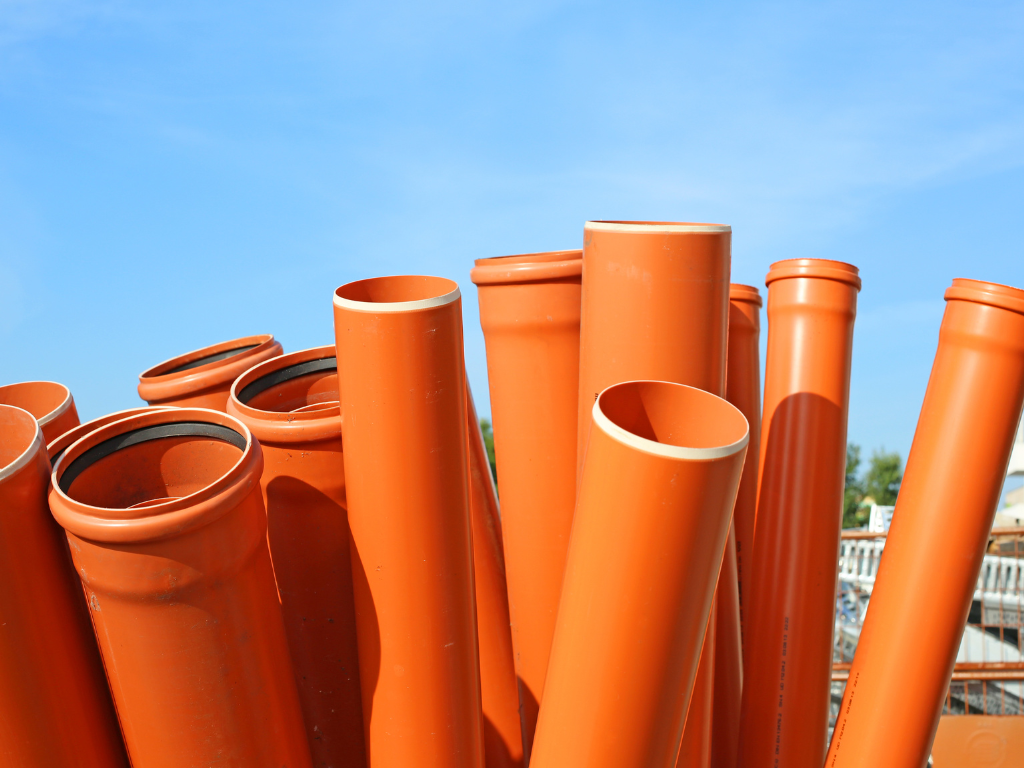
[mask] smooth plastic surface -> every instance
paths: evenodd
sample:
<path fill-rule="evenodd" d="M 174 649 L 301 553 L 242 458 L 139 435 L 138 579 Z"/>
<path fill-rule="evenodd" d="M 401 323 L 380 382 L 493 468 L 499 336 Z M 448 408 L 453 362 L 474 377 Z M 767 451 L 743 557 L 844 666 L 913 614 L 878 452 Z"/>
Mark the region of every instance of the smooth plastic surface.
<path fill-rule="evenodd" d="M 226 411 L 244 423 L 261 444 L 265 464 L 260 482 L 267 511 L 269 546 L 275 572 L 294 673 L 314 767 L 361 768 L 366 764 L 356 633 L 337 368 L 334 344 L 283 355 L 260 363 L 234 381 Z"/>
<path fill-rule="evenodd" d="M 714 768 L 735 768 L 738 748 L 742 686 L 742 670 L 743 658 L 736 560 L 735 523 L 731 527 L 721 570 L 715 614 L 715 649 L 713 683 L 713 702 L 709 760 L 700 765 L 710 765 Z"/>
<path fill-rule="evenodd" d="M 250 368 L 263 361 L 281 355 L 284 350 L 272 335 L 256 335 L 219 343 L 178 356 L 157 365 L 139 375 L 138 395 L 150 405 L 208 408 L 224 412 L 226 408 L 231 386 L 235 379 Z"/>
<path fill-rule="evenodd" d="M 334 292 L 335 322 L 349 514 L 353 546 L 353 571 L 364 720 L 369 763 L 374 768 L 443 768 L 482 767 L 484 757 L 468 490 L 467 415 L 460 294 L 455 282 L 436 277 L 398 276 L 352 282 Z"/>
<path fill-rule="evenodd" d="M 512 768 L 524 765 L 518 692 L 511 633 L 498 501 L 474 402 L 467 383 L 467 395 L 469 470 L 469 497 L 473 544 L 476 604 L 484 735 L 485 761 L 488 768 Z"/>
<path fill-rule="evenodd" d="M 522 729 L 525 754 L 529 754 L 546 675 L 575 504 L 578 379 L 579 370 L 582 252 L 575 250 L 477 260 L 470 277 L 477 284 L 481 326 L 485 337 L 498 481 L 501 492 L 501 519 L 513 646 L 522 710 Z"/>
<path fill-rule="evenodd" d="M 629 382 L 608 388 L 595 404 L 592 427 L 569 550 L 557 625 L 531 761 L 532 768 L 671 768 L 675 765 L 728 533 L 748 436 L 746 421 L 737 409 L 705 391 L 664 382 Z"/>
<path fill-rule="evenodd" d="M 941 716 L 932 751 L 933 768 L 1018 768 L 1024 749 L 1024 716 L 960 715 Z"/>
<path fill-rule="evenodd" d="M 980 571 L 1024 399 L 1024 290 L 972 280 L 956 279 L 946 293 L 947 304 L 939 334 L 939 343 L 904 476 L 826 764 L 832 766 L 886 768 L 925 766 Z M 898 708 L 884 705 L 899 700 Z"/>
<path fill-rule="evenodd" d="M 768 275 L 768 337 L 753 567 L 744 605 L 744 644 L 749 654 L 743 681 L 739 765 L 745 768 L 820 768 L 824 757 L 829 705 L 836 582 L 845 471 L 847 420 L 854 322 L 860 281 L 855 267 L 839 262 L 815 259 L 796 259 L 774 263 Z"/>
<path fill-rule="evenodd" d="M 71 445 L 55 468 L 49 498 L 51 512 L 67 532 L 72 556 L 84 588 L 132 764 L 154 768 L 223 764 L 271 768 L 307 768 L 311 765 L 267 543 L 266 515 L 258 481 L 264 464 L 259 446 L 241 422 L 209 409 L 159 409 L 107 424 Z"/>
<path fill-rule="evenodd" d="M 34 381 L 0 386 L 0 404 L 14 406 L 30 412 L 38 421 L 41 427 L 44 441 L 48 443 L 69 430 L 79 425 L 80 421 L 70 390 L 65 386 L 56 382 Z"/>
<path fill-rule="evenodd" d="M 0 584 L 0 732 L 0 765 L 39 768 L 127 768 L 127 758 L 80 586 L 67 556 L 63 533 L 50 516 L 46 501 L 49 467 L 40 426 L 34 414 L 17 407 L 0 404 Z"/>
<path fill-rule="evenodd" d="M 687 715 L 687 725 L 684 725 L 683 736 L 676 762 L 676 767 L 689 766 L 708 766 L 712 757 L 712 745 L 714 718 L 701 717 L 700 712 L 714 712 L 713 707 L 718 685 L 716 678 L 716 658 L 719 639 L 717 632 L 705 634 L 689 707 L 698 714 L 693 724 L 689 724 L 689 709 Z M 709 624 L 716 624 L 717 603 L 712 606 Z M 723 561 L 723 572 L 728 558 Z"/>
<path fill-rule="evenodd" d="M 693 386 L 724 398 L 725 388 L 731 254 L 731 229 L 724 225 L 658 222 L 587 222 L 584 227 L 583 278 L 577 444 L 577 479 L 581 471 L 593 404 L 599 392 L 614 384 L 630 380 L 659 380 Z M 704 732 L 713 714 L 710 710 L 692 712 L 687 721 Z M 684 768 L 708 768 L 690 764 Z"/>

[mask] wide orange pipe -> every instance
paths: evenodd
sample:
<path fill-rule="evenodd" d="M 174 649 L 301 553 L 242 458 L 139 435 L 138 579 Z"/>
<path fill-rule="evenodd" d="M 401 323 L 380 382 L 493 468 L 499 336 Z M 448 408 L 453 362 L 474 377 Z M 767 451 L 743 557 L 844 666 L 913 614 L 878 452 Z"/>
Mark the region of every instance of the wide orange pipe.
<path fill-rule="evenodd" d="M 827 766 L 887 768 L 922 766 L 927 762 L 980 572 L 1024 400 L 1024 290 L 976 280 L 955 279 L 945 295 L 947 303 L 939 334 L 938 347 L 888 536 L 827 758 Z"/>
<path fill-rule="evenodd" d="M 295 678 L 314 765 L 363 768 L 366 764 L 352 581 L 350 545 L 335 345 L 328 345 L 276 357 L 256 365 L 233 382 L 226 411 L 244 423 L 261 445 L 265 465 L 260 481 L 267 512 L 269 542 Z"/>
<path fill-rule="evenodd" d="M 242 422 L 212 410 L 188 408 L 149 411 L 98 428 L 71 445 L 55 465 L 49 499 L 51 513 L 66 530 L 72 556 L 83 585 L 132 764 L 156 768 L 225 763 L 270 768 L 311 766 L 266 537 L 266 516 L 258 482 L 263 463 L 261 449 Z"/>
<path fill-rule="evenodd" d="M 32 381 L 0 386 L 0 404 L 18 407 L 31 413 L 38 421 L 42 429 L 44 442 L 48 443 L 74 427 L 78 426 L 80 422 L 73 398 L 68 387 L 55 382 L 41 381 Z"/>
<path fill-rule="evenodd" d="M 751 445 L 759 449 L 761 428 L 760 335 L 760 312 L 763 300 L 755 287 L 732 283 L 730 290 L 726 399 L 740 409 L 750 424 Z M 736 545 L 736 565 L 741 621 L 741 627 L 745 628 L 745 598 L 749 596 L 757 500 L 757 486 L 759 458 L 756 451 L 749 451 L 749 459 L 745 464 L 734 513 L 734 529 Z"/>
<path fill-rule="evenodd" d="M 580 367 L 580 390 L 578 402 L 577 478 L 583 466 L 585 442 L 590 428 L 590 413 L 599 391 L 622 381 L 646 379 L 667 381 L 696 387 L 718 396 L 725 396 L 726 361 L 731 253 L 731 228 L 723 225 L 655 222 L 586 222 L 584 232 Z M 696 708 L 688 718 L 693 728 L 707 729 L 713 712 Z M 680 768 L 707 768 L 707 764 L 690 764 Z M 708 629 L 714 644 L 715 627 Z M 710 654 L 704 663 L 712 663 Z"/>
<path fill-rule="evenodd" d="M 473 546 L 477 623 L 484 736 L 485 761 L 488 768 L 512 768 L 524 765 L 520 719 L 520 712 L 511 633 L 498 501 L 487 454 L 473 398 L 467 383 L 469 501 Z"/>
<path fill-rule="evenodd" d="M 225 412 L 231 386 L 235 379 L 254 365 L 282 354 L 282 348 L 272 335 L 255 335 L 219 343 L 178 356 L 157 365 L 139 375 L 138 395 L 150 405 L 209 408 Z"/>
<path fill-rule="evenodd" d="M 547 669 L 575 504 L 576 432 L 579 371 L 582 253 L 578 249 L 477 260 L 470 276 L 478 289 L 481 326 L 485 337 L 498 481 L 501 492 L 501 517 L 510 616 L 521 707 L 523 751 L 529 756 Z"/>
<path fill-rule="evenodd" d="M 844 485 L 849 388 L 856 299 L 861 283 L 855 266 L 821 259 L 793 259 L 774 263 L 768 275 L 768 336 L 754 556 L 744 637 L 749 659 L 744 671 L 739 765 L 745 768 L 820 768 L 824 757 L 828 722 L 837 567 Z"/>
<path fill-rule="evenodd" d="M 454 281 L 436 277 L 398 276 L 369 279 L 343 285 L 335 292 L 334 304 L 346 476 L 353 555 L 353 572 L 363 708 L 369 764 L 374 768 L 482 767 L 484 759 L 468 486 L 467 417 L 460 293 Z"/>
<path fill-rule="evenodd" d="M 758 458 L 756 451 L 749 451 L 745 461 L 734 513 L 733 525 L 722 570 L 716 626 L 716 648 L 712 746 L 710 764 L 714 768 L 736 768 L 738 749 L 744 654 L 742 639 L 744 565 L 749 572 L 752 551 L 757 488 Z M 762 299 L 755 287 L 738 284 L 730 284 L 730 299 L 726 388 L 726 399 L 740 409 L 750 425 L 750 444 L 759 447 L 761 413 L 760 396 L 759 314 Z"/>
<path fill-rule="evenodd" d="M 0 584 L 0 736 L 0 763 L 6 766 L 30 766 L 34 768 L 108 768 L 128 766 L 121 734 L 77 577 L 68 559 L 63 533 L 50 516 L 46 501 L 50 471 L 41 428 L 32 412 L 0 403 Z"/>
<path fill-rule="evenodd" d="M 646 381 L 616 384 L 600 395 L 593 408 L 591 431 L 569 549 L 554 641 L 531 761 L 533 768 L 671 768 L 675 765 L 726 542 L 748 437 L 747 423 L 739 411 L 720 398 L 700 390 L 666 382 Z"/>

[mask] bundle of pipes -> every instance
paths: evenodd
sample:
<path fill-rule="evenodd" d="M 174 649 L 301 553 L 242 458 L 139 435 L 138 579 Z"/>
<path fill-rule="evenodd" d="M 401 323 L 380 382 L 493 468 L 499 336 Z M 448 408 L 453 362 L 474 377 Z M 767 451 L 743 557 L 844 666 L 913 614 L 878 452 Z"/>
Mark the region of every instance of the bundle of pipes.
<path fill-rule="evenodd" d="M 855 266 L 817 258 L 773 263 L 767 277 L 767 349 L 762 416 L 759 347 L 761 294 L 753 287 L 730 283 L 731 229 L 722 225 L 656 222 L 588 222 L 583 249 L 480 259 L 472 269 L 486 346 L 500 505 L 465 371 L 460 288 L 449 279 L 421 276 L 382 277 L 350 283 L 334 291 L 335 344 L 287 354 L 271 335 L 239 338 L 168 360 L 139 376 L 143 406 L 80 424 L 71 393 L 59 383 L 31 382 L 0 387 L 0 752 L 5 765 L 162 768 L 204 765 L 379 768 L 791 768 L 926 765 L 1024 400 L 1024 290 L 958 278 L 948 290 L 936 357 L 877 581 L 830 747 L 826 744 L 853 331 L 860 280 Z M 937 573 L 921 560 L 938 555 L 950 566 Z"/>

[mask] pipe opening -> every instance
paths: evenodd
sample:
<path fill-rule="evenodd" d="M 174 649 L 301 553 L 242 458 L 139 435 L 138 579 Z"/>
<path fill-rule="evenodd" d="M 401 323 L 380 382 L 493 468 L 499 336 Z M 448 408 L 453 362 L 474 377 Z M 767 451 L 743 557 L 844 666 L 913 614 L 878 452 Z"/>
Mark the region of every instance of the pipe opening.
<path fill-rule="evenodd" d="M 460 297 L 459 287 L 454 281 L 444 278 L 428 276 L 407 275 L 374 278 L 358 281 L 341 286 L 335 291 L 335 303 L 349 309 L 372 312 L 417 310 L 447 304 Z"/>
<path fill-rule="evenodd" d="M 34 382 L 23 382 L 0 387 L 0 404 L 15 406 L 29 412 L 41 423 L 45 423 L 52 416 L 65 407 L 70 399 L 70 392 L 66 386 L 55 382 L 38 381 Z"/>
<path fill-rule="evenodd" d="M 748 424 L 741 412 L 727 401 L 702 390 L 674 383 L 655 381 L 632 381 L 608 387 L 598 398 L 593 411 L 595 422 L 617 439 L 639 449 L 677 458 L 708 459 L 729 455 L 743 448 L 748 440 Z"/>
<path fill-rule="evenodd" d="M 193 369 L 215 362 L 221 361 L 235 356 L 242 353 L 256 348 L 259 344 L 250 344 L 208 355 L 183 364 L 163 372 L 161 375 L 178 373 Z"/>
<path fill-rule="evenodd" d="M 337 357 L 330 356 L 302 362 L 271 371 L 244 386 L 238 394 L 239 402 L 259 410 L 275 412 L 291 412 L 329 407 L 338 403 Z"/>
<path fill-rule="evenodd" d="M 83 504 L 110 509 L 124 509 L 150 506 L 170 499 L 191 495 L 214 483 L 236 465 L 247 446 L 247 437 L 229 427 L 213 423 L 184 421 L 145 426 L 112 437 L 88 449 L 74 459 L 58 478 L 58 486 L 69 497 Z"/>
<path fill-rule="evenodd" d="M 0 405 L 0 479 L 14 471 L 20 466 L 19 461 L 25 458 L 27 453 L 32 449 L 39 427 L 33 415 L 22 409 Z"/>

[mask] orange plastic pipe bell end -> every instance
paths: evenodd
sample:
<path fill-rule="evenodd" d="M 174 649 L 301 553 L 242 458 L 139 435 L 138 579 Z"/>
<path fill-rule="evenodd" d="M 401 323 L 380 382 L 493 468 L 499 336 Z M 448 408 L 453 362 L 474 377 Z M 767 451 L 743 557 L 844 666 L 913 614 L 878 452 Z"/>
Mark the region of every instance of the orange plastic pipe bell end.
<path fill-rule="evenodd" d="M 768 275 L 768 337 L 753 567 L 751 574 L 744 643 L 749 655 L 743 681 L 739 765 L 745 768 L 819 768 L 824 758 L 829 708 L 836 581 L 844 484 L 849 388 L 856 299 L 861 282 L 855 267 L 844 263 L 818 259 L 794 259 L 774 263 Z"/>
<path fill-rule="evenodd" d="M 333 344 L 275 357 L 251 368 L 234 381 L 226 411 L 244 423 L 261 445 L 265 465 L 260 482 L 267 511 L 269 547 L 275 571 L 294 674 L 314 765 L 342 768 L 364 768 L 366 762 L 351 570 L 351 562 L 336 356 Z"/>
<path fill-rule="evenodd" d="M 353 555 L 353 576 L 364 720 L 369 763 L 372 768 L 405 768 L 412 765 L 481 768 L 484 760 L 468 484 L 467 414 L 460 292 L 454 281 L 424 275 L 373 278 L 344 285 L 335 292 L 334 303 L 346 479 Z"/>
<path fill-rule="evenodd" d="M 127 409 L 102 416 L 74 427 L 48 442 L 46 449 L 51 465 L 55 465 L 69 446 L 91 432 L 105 425 L 146 412 L 165 409 L 160 406 L 144 406 L 139 408 Z"/>
<path fill-rule="evenodd" d="M 717 724 L 717 714 L 714 710 L 714 704 L 718 691 L 719 684 L 717 680 L 717 658 L 718 633 L 706 632 L 695 679 L 683 732 L 683 736 L 676 762 L 676 768 L 706 768 L 710 763 L 712 756 L 713 725 Z M 716 625 L 718 609 L 718 590 L 709 619 L 709 625 Z"/>
<path fill-rule="evenodd" d="M 69 430 L 79 425 L 80 421 L 71 392 L 66 386 L 55 382 L 41 381 L 32 381 L 0 386 L 0 404 L 15 406 L 31 413 L 38 421 L 41 427 L 44 441 L 48 443 Z"/>
<path fill-rule="evenodd" d="M 99 427 L 68 447 L 54 469 L 49 497 L 50 511 L 66 531 L 71 553 L 84 589 L 132 764 L 159 768 L 215 764 L 229 754 L 238 765 L 311 767 L 267 543 L 266 516 L 258 482 L 263 463 L 259 445 L 240 421 L 209 409 L 169 409 L 150 411 Z"/>
<path fill-rule="evenodd" d="M 736 565 L 742 630 L 744 626 L 744 599 L 750 591 L 749 583 L 754 546 L 761 417 L 760 349 L 760 312 L 763 300 L 755 287 L 732 283 L 730 291 L 726 399 L 740 409 L 750 424 L 750 444 L 755 448 L 748 452 L 734 513 L 734 529 L 736 544 Z"/>
<path fill-rule="evenodd" d="M 631 766 L 674 768 L 722 561 L 748 437 L 747 423 L 740 412 L 722 399 L 698 389 L 665 382 L 647 381 L 618 384 L 601 393 L 592 412 L 593 422 L 571 538 L 556 629 L 531 762 L 533 768 L 597 768 Z"/>
<path fill-rule="evenodd" d="M 728 542 L 720 576 L 716 602 L 714 670 L 713 681 L 713 708 L 710 759 L 701 765 L 709 765 L 713 768 L 735 768 L 738 748 L 742 686 L 742 645 L 737 573 L 736 564 L 735 521 L 730 529 Z M 745 458 L 744 471 L 748 462 Z"/>
<path fill-rule="evenodd" d="M 1024 400 L 1024 290 L 975 280 L 955 279 L 945 295 L 947 303 L 939 334 L 938 346 L 895 510 L 825 765 L 847 768 L 868 765 L 878 768 L 926 765 L 979 576 Z"/>
<path fill-rule="evenodd" d="M 282 354 L 282 348 L 272 335 L 254 335 L 216 344 L 181 355 L 159 364 L 140 374 L 138 389 L 139 396 L 150 405 L 208 408 L 225 412 L 231 386 L 235 379 L 254 365 Z"/>
<path fill-rule="evenodd" d="M 475 585 L 485 756 L 487 768 L 520 768 L 524 765 L 517 680 L 515 671 L 498 501 L 474 401 L 467 383 L 468 444 L 469 458 L 469 499 L 473 544 Z"/>
<path fill-rule="evenodd" d="M 582 253 L 578 249 L 477 260 L 470 277 L 477 286 L 481 325 L 485 339 L 498 480 L 501 491 L 501 520 L 511 628 L 522 713 L 522 738 L 525 756 L 529 756 L 550 653 L 575 503 L 576 432 L 579 366 Z"/>
<path fill-rule="evenodd" d="M 4 765 L 49 768 L 87 768 L 128 767 L 127 758 L 79 584 L 67 558 L 63 532 L 54 524 L 46 503 L 50 471 L 41 428 L 32 412 L 0 403 L 0 583 L 0 615 L 4 624 L 0 629 L 0 751 Z"/>
<path fill-rule="evenodd" d="M 599 392 L 621 381 L 647 379 L 677 382 L 723 396 L 725 392 L 726 354 L 731 254 L 731 228 L 724 225 L 657 222 L 590 222 L 584 226 L 583 279 L 577 441 L 577 479 L 582 469 L 592 409 Z"/>

